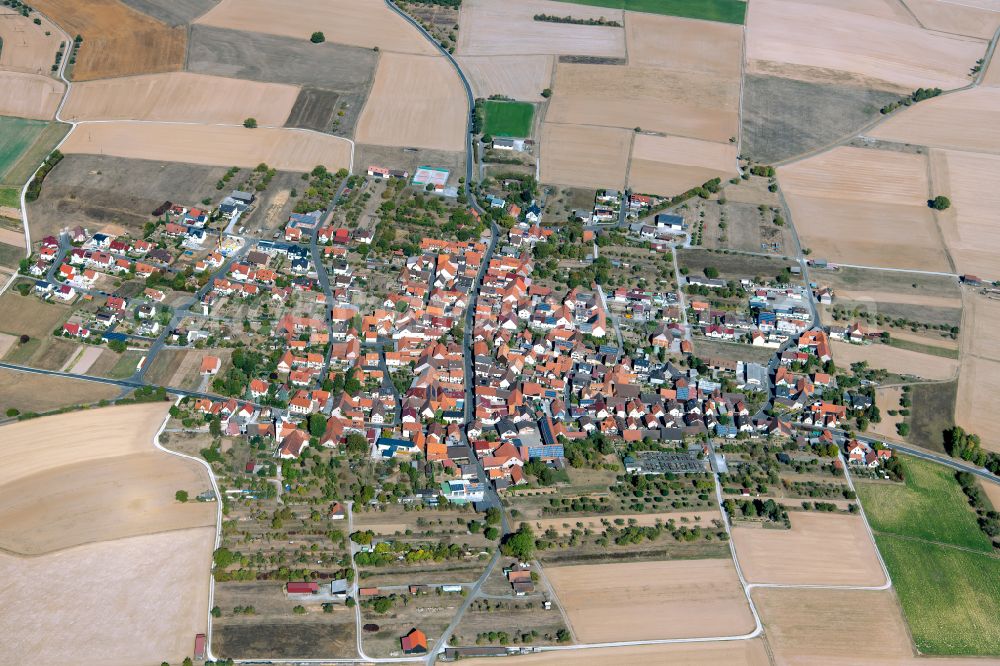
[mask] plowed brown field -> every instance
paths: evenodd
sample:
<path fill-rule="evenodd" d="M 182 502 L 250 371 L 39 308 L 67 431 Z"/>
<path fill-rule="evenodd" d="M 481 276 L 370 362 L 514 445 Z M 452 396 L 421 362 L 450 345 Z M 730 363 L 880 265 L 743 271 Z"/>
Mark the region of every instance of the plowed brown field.
<path fill-rule="evenodd" d="M 544 123 L 542 131 L 540 167 L 542 182 L 589 188 L 614 188 L 621 189 L 624 185 L 633 133 L 627 130 L 615 128 Z"/>
<path fill-rule="evenodd" d="M 332 170 L 351 167 L 352 145 L 347 140 L 331 136 L 289 129 L 226 127 L 153 123 L 133 123 L 120 121 L 79 126 L 61 147 L 63 153 L 79 153 L 222 166 L 253 167 L 263 162 L 279 170 L 308 171 L 320 163 Z"/>
<path fill-rule="evenodd" d="M 438 53 L 432 44 L 402 18 L 389 9 L 381 0 L 298 0 L 292 8 L 285 4 L 259 0 L 223 0 L 214 8 L 199 18 L 194 23 L 230 29 L 280 35 L 308 40 L 313 31 L 323 31 L 327 41 L 369 48 L 378 47 L 382 51 L 430 55 Z"/>
<path fill-rule="evenodd" d="M 140 120 L 240 124 L 248 117 L 254 117 L 261 126 L 283 126 L 300 92 L 297 86 L 250 81 L 182 72 L 175 72 L 87 82 L 74 85 L 61 115 L 68 120 Z"/>
<path fill-rule="evenodd" d="M 0 38 L 4 46 L 0 52 L 0 68 L 10 71 L 18 71 L 36 74 L 49 75 L 55 60 L 55 55 L 62 40 L 61 34 L 53 27 L 49 21 L 36 15 L 29 18 L 6 9 L 0 15 Z M 34 18 L 41 20 L 41 25 L 34 25 Z"/>
<path fill-rule="evenodd" d="M 715 177 L 725 177 L 736 173 L 736 148 L 734 144 L 722 144 L 678 137 L 661 137 L 646 135 L 637 135 L 633 146 L 629 171 L 629 187 L 638 192 L 666 195 L 680 194 Z"/>
<path fill-rule="evenodd" d="M 357 142 L 387 146 L 411 147 L 458 151 L 465 147 L 467 105 L 465 95 L 458 75 L 447 60 L 440 56 L 421 56 L 387 53 L 381 57 L 372 89 L 358 122 L 356 136 Z"/>
<path fill-rule="evenodd" d="M 0 115 L 47 120 L 52 119 L 61 99 L 64 86 L 61 82 L 47 76 L 17 72 L 8 72 L 0 71 Z"/>
<path fill-rule="evenodd" d="M 957 88 L 967 84 L 969 68 L 985 53 L 984 40 L 929 31 L 895 13 L 891 16 L 873 16 L 875 12 L 853 11 L 850 5 L 845 7 L 837 0 L 802 2 L 783 0 L 755 0 L 749 5 L 747 21 L 749 59 L 844 73 L 867 86 L 872 80 L 881 81 L 883 88 L 905 92 L 921 87 Z M 815 79 L 806 68 L 798 74 L 805 80 Z"/>
<path fill-rule="evenodd" d="M 779 179 L 791 210 L 793 220 L 805 246 L 812 249 L 813 255 L 844 263 L 941 271 L 950 270 L 940 233 L 926 201 L 930 196 L 926 155 L 842 147 L 779 169 Z M 886 246 L 893 246 L 893 253 L 885 253 Z"/>
<path fill-rule="evenodd" d="M 156 72 L 177 71 L 183 68 L 186 44 L 186 31 L 184 27 L 172 28 L 116 0 L 88 0 L 84 3 L 77 0 L 39 0 L 32 5 L 45 14 L 71 35 L 81 34 L 84 40 L 72 72 L 73 79 L 78 81 Z"/>

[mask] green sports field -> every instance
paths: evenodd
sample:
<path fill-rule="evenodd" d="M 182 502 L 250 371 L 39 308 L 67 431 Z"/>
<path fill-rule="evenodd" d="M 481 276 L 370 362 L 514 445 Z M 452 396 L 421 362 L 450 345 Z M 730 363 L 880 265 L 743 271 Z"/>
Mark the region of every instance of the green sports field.
<path fill-rule="evenodd" d="M 898 595 L 917 648 L 922 653 L 940 655 L 1000 655 L 1000 563 L 989 540 L 979 529 L 975 515 L 949 468 L 906 456 L 900 456 L 906 478 L 905 485 L 858 481 L 857 491 Z"/>
<path fill-rule="evenodd" d="M 47 126 L 47 122 L 42 121 L 0 116 L 0 182 L 6 177 L 7 173 L 25 151 L 32 145 Z"/>
<path fill-rule="evenodd" d="M 744 24 L 747 5 L 743 0 L 560 0 L 577 4 L 628 10 L 632 11 L 707 20 L 737 24 Z"/>
<path fill-rule="evenodd" d="M 531 133 L 534 110 L 533 104 L 521 102 L 487 100 L 484 104 L 485 117 L 484 134 L 502 137 L 529 137 Z"/>

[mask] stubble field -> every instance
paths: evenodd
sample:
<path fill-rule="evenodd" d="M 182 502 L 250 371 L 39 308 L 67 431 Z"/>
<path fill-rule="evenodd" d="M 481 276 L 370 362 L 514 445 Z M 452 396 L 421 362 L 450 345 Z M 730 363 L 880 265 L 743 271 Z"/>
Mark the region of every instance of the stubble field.
<path fill-rule="evenodd" d="M 314 31 L 323 31 L 327 41 L 346 45 L 370 48 L 379 47 L 380 51 L 429 55 L 437 53 L 432 44 L 403 19 L 378 0 L 301 0 L 292 11 L 287 6 L 261 0 L 224 0 L 194 22 L 195 24 L 252 32 L 260 32 L 307 40 Z"/>
<path fill-rule="evenodd" d="M 456 54 L 463 56 L 479 56 L 570 55 L 615 58 L 625 58 L 625 31 L 621 28 L 533 21 L 534 14 L 545 14 L 583 19 L 596 19 L 602 17 L 622 23 L 623 11 L 602 7 L 592 7 L 548 0 L 510 0 L 500 3 L 487 0 L 468 0 L 461 5 L 460 24 Z"/>
<path fill-rule="evenodd" d="M 47 76 L 20 72 L 0 71 L 0 115 L 21 117 L 23 118 L 49 120 L 53 117 L 61 99 L 64 86 L 61 82 Z"/>
<path fill-rule="evenodd" d="M 628 49 L 628 65 L 633 66 L 646 66 L 717 75 L 732 80 L 739 80 L 741 69 L 743 30 L 739 25 L 632 12 L 625 12 L 625 26 Z"/>
<path fill-rule="evenodd" d="M 412 147 L 457 151 L 464 148 L 467 110 L 466 99 L 457 74 L 447 60 L 440 56 L 417 56 L 386 53 L 381 56 L 371 93 L 358 121 L 356 138 L 359 143 L 389 146 Z"/>
<path fill-rule="evenodd" d="M 641 134 L 635 137 L 629 170 L 629 187 L 638 192 L 667 195 L 680 194 L 715 177 L 726 178 L 736 173 L 737 150 L 734 144 L 715 143 L 680 137 L 659 137 Z"/>
<path fill-rule="evenodd" d="M 539 102 L 544 100 L 540 93 L 545 89 L 550 87 L 554 65 L 554 57 L 550 55 L 530 55 L 524 56 L 511 55 L 507 56 L 460 56 L 456 59 L 470 83 L 476 98 L 485 98 L 500 94 L 520 101 Z"/>
<path fill-rule="evenodd" d="M 4 45 L 0 53 L 0 68 L 9 71 L 17 71 L 35 74 L 49 75 L 62 38 L 49 21 L 36 15 L 29 18 L 5 8 L 0 14 L 0 39 Z M 34 25 L 34 18 L 39 18 L 41 25 Z"/>
<path fill-rule="evenodd" d="M 87 4 L 73 0 L 40 0 L 33 5 L 71 35 L 81 34 L 84 40 L 72 72 L 73 79 L 78 81 L 156 72 L 177 71 L 183 68 L 186 43 L 186 32 L 184 28 L 172 28 L 116 0 L 88 0 Z"/>
<path fill-rule="evenodd" d="M 122 0 L 129 6 L 157 20 L 172 26 L 181 26 L 187 24 L 210 9 L 216 4 L 218 0 Z"/>
<path fill-rule="evenodd" d="M 660 666 L 664 664 L 676 663 L 691 666 L 716 666 L 721 663 L 730 666 L 767 666 L 770 662 L 767 651 L 761 639 L 741 641 L 714 642 L 633 646 L 613 648 L 549 652 L 534 654 L 518 657 L 518 662 L 538 666 L 605 666 L 609 664 L 628 664 L 632 666 Z M 478 658 L 462 661 L 469 666 L 494 666 L 497 658 Z"/>
<path fill-rule="evenodd" d="M 1000 155 L 946 150 L 933 150 L 930 156 L 935 193 L 947 196 L 951 202 L 951 208 L 939 214 L 944 239 L 959 274 L 974 274 L 985 280 L 1000 279 L 1000 227 L 996 222 L 996 212 L 1000 207 L 1000 189 L 995 186 L 1000 178 Z"/>
<path fill-rule="evenodd" d="M 51 410 L 74 405 L 95 403 L 101 400 L 109 400 L 117 396 L 120 392 L 117 387 L 70 379 L 25 373 L 0 368 L 0 412 L 4 413 L 11 408 L 24 412 L 34 411 L 40 413 Z"/>
<path fill-rule="evenodd" d="M 950 267 L 934 217 L 926 202 L 930 195 L 926 157 L 916 154 L 843 147 L 781 168 L 778 176 L 804 247 L 810 248 L 813 256 L 839 262 L 863 265 L 942 271 L 948 271 Z M 883 249 L 890 244 L 895 250 L 888 254 Z"/>
<path fill-rule="evenodd" d="M 790 530 L 738 527 L 733 530 L 733 539 L 742 570 L 747 582 L 813 585 L 850 585 L 879 586 L 886 581 L 862 517 L 850 515 L 826 515 L 798 512 L 791 516 L 792 526 Z"/>
<path fill-rule="evenodd" d="M 67 120 L 138 120 L 240 125 L 247 117 L 254 117 L 261 126 L 280 126 L 285 123 L 299 94 L 298 86 L 273 83 L 264 83 L 184 72 L 175 72 L 78 83 L 73 86 L 62 114 Z"/>
<path fill-rule="evenodd" d="M 688 560 L 570 566 L 546 568 L 546 575 L 552 584 L 578 639 L 584 642 L 595 642 L 680 637 L 735 635 L 751 632 L 754 622 L 731 560 Z M 600 581 L 602 593 L 594 596 L 595 581 Z"/>
<path fill-rule="evenodd" d="M 969 431 L 980 435 L 984 448 L 1000 453 L 1000 413 L 994 406 L 991 397 L 1000 390 L 1000 336 L 996 327 L 1000 322 L 1000 301 L 966 293 L 963 298 L 964 308 L 963 325 L 968 327 L 960 338 L 961 344 L 958 395 L 955 405 L 954 422 Z"/>
<path fill-rule="evenodd" d="M 219 166 L 253 167 L 263 162 L 276 169 L 291 171 L 309 171 L 319 163 L 333 171 L 351 166 L 352 144 L 344 139 L 291 129 L 226 127 L 195 125 L 176 125 L 119 121 L 85 126 L 73 133 L 62 147 L 62 152 L 69 154 L 111 155 L 116 157 Z"/>
<path fill-rule="evenodd" d="M 553 124 L 548 122 L 543 125 L 541 144 L 541 178 L 542 182 L 589 188 L 602 188 L 607 187 L 620 189 L 624 186 L 633 132 L 619 128 Z"/>
<path fill-rule="evenodd" d="M 948 0 L 904 0 L 904 5 L 926 29 L 969 36 L 987 40 L 992 38 L 1000 22 L 1000 6 L 993 5 L 992 12 L 988 6 L 976 7 L 971 3 Z"/>
<path fill-rule="evenodd" d="M 894 374 L 911 375 L 930 380 L 946 380 L 954 378 L 958 369 L 958 362 L 953 359 L 926 354 L 883 344 L 857 345 L 833 340 L 831 352 L 839 367 L 845 368 L 854 363 L 864 361 L 872 368 L 883 368 Z"/>
<path fill-rule="evenodd" d="M 896 113 L 872 131 L 871 136 L 886 140 L 942 148 L 988 152 L 1000 150 L 1000 88 L 981 86 L 976 88 L 926 100 Z"/>

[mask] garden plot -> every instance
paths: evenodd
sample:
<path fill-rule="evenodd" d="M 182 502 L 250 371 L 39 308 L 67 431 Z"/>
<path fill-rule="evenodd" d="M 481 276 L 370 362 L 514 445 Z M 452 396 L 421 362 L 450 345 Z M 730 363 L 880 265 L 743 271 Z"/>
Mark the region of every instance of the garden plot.
<path fill-rule="evenodd" d="M 926 158 L 922 155 L 842 147 L 779 169 L 778 176 L 803 245 L 811 249 L 813 256 L 844 263 L 940 271 L 951 270 L 934 217 L 926 202 L 930 195 Z M 886 245 L 895 248 L 892 253 L 885 253 Z"/>
<path fill-rule="evenodd" d="M 61 100 L 64 86 L 61 82 L 46 76 L 19 72 L 0 71 L 0 115 L 47 120 L 52 119 Z"/>
<path fill-rule="evenodd" d="M 78 52 L 76 64 L 72 66 L 72 78 L 78 81 L 138 74 L 182 70 L 185 57 L 186 31 L 183 27 L 172 28 L 116 0 L 88 0 L 85 4 L 75 0 L 39 0 L 32 5 L 55 22 L 70 35 L 82 35 L 83 41 Z"/>
<path fill-rule="evenodd" d="M 544 100 L 540 93 L 545 89 L 550 87 L 554 65 L 554 57 L 550 55 L 540 55 L 526 56 L 510 55 L 512 56 L 460 56 L 456 59 L 469 81 L 475 98 L 487 98 L 493 95 L 502 95 L 518 100 L 534 102 L 540 102 Z"/>
<path fill-rule="evenodd" d="M 958 368 L 958 362 L 952 359 L 899 348 L 883 344 L 859 345 L 836 341 L 832 342 L 832 354 L 839 367 L 847 367 L 856 362 L 867 362 L 869 367 L 884 369 L 894 374 L 915 376 L 930 380 L 947 380 L 955 378 Z"/>
<path fill-rule="evenodd" d="M 620 189 L 624 187 L 633 132 L 619 128 L 568 125 L 545 123 L 542 130 L 541 151 L 541 178 L 542 182 L 589 188 L 613 188 Z"/>
<path fill-rule="evenodd" d="M 942 148 L 987 152 L 1000 151 L 1000 88 L 981 86 L 976 88 L 930 99 L 898 111 L 869 134 L 879 139 Z"/>
<path fill-rule="evenodd" d="M 386 146 L 413 147 L 457 151 L 464 148 L 466 139 L 467 110 L 466 97 L 456 72 L 445 58 L 438 56 L 418 56 L 387 53 L 381 57 L 371 93 L 358 122 L 356 136 L 358 142 Z"/>
<path fill-rule="evenodd" d="M 857 84 L 905 93 L 921 87 L 959 88 L 969 83 L 968 72 L 978 58 L 983 56 L 986 44 L 983 40 L 928 31 L 894 13 L 890 16 L 854 10 L 858 7 L 842 7 L 834 0 L 819 2 L 798 2 L 782 0 L 759 0 L 751 3 L 747 22 L 748 40 L 747 56 L 754 70 L 756 61 L 772 63 L 788 77 L 821 82 L 835 72 L 842 78 Z"/>
<path fill-rule="evenodd" d="M 641 134 L 636 136 L 632 150 L 628 182 L 629 187 L 634 191 L 654 194 L 669 195 L 679 194 L 717 177 L 725 178 L 736 173 L 736 158 L 737 152 L 735 144 L 715 143 L 680 137 L 660 137 Z"/>
<path fill-rule="evenodd" d="M 68 154 L 78 153 L 207 165 L 253 167 L 262 162 L 278 170 L 308 171 L 320 164 L 334 171 L 340 168 L 351 168 L 352 144 L 344 139 L 291 129 L 226 127 L 199 125 L 177 125 L 120 121 L 89 125 L 72 134 L 60 150 Z"/>
<path fill-rule="evenodd" d="M 500 2 L 489 0 L 466 0 L 461 7 L 459 32 L 456 53 L 461 56 L 480 56 L 569 55 L 614 58 L 626 57 L 625 29 L 618 27 L 580 25 L 534 21 L 533 16 L 537 14 L 568 16 L 578 19 L 605 19 L 623 22 L 623 12 L 619 9 L 596 7 L 544 0 L 507 0 Z"/>
<path fill-rule="evenodd" d="M 15 71 L 48 76 L 55 61 L 55 55 L 63 39 L 61 35 L 48 20 L 36 15 L 29 18 L 10 11 L 0 12 L 0 39 L 3 45 L 0 55 L 0 68 L 7 71 Z M 40 21 L 40 26 L 34 23 L 35 18 Z"/>
<path fill-rule="evenodd" d="M 880 586 L 886 580 L 864 522 L 860 516 L 796 512 L 791 515 L 791 528 L 787 530 L 739 526 L 734 528 L 732 533 L 738 559 L 747 582 L 805 585 L 847 585 Z"/>
<path fill-rule="evenodd" d="M 136 120 L 239 124 L 249 117 L 255 118 L 260 126 L 280 126 L 284 124 L 299 94 L 299 87 L 274 83 L 263 83 L 184 72 L 178 72 L 85 82 L 74 85 L 62 113 L 63 118 L 72 121 L 95 120 Z"/>
<path fill-rule="evenodd" d="M 728 635 L 737 635 L 752 631 L 754 622 L 732 560 L 726 559 L 688 560 L 548 567 L 545 571 L 578 639 L 583 642 L 592 642 Z M 602 593 L 595 595 L 595 583 L 600 587 Z"/>
<path fill-rule="evenodd" d="M 286 5 L 260 0 L 223 0 L 217 6 L 197 20 L 196 24 L 253 32 L 259 32 L 307 40 L 315 30 L 323 32 L 326 40 L 340 44 L 370 48 L 378 47 L 381 51 L 430 55 L 438 53 L 431 42 L 379 0 L 300 0 L 292 11 Z"/>
<path fill-rule="evenodd" d="M 637 127 L 649 131 L 662 132 L 711 141 L 726 142 L 738 133 L 738 80 L 716 75 L 676 71 L 645 67 L 559 63 L 556 67 L 554 90 L 546 117 L 547 122 L 618 127 L 632 130 Z"/>

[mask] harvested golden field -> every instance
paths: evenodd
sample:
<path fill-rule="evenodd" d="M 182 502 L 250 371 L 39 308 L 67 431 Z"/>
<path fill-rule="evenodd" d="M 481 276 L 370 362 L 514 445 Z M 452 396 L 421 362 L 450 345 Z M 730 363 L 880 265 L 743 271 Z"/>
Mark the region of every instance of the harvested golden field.
<path fill-rule="evenodd" d="M 545 123 L 542 130 L 540 166 L 542 182 L 588 188 L 616 188 L 621 190 L 624 186 L 633 132 L 617 128 L 568 125 Z"/>
<path fill-rule="evenodd" d="M 887 140 L 943 148 L 976 151 L 1000 151 L 1000 88 L 981 86 L 976 88 L 930 99 L 898 112 L 870 133 L 874 137 Z"/>
<path fill-rule="evenodd" d="M 583 19 L 597 19 L 601 17 L 622 23 L 624 13 L 619 9 L 586 6 L 548 0 L 507 0 L 500 2 L 489 0 L 467 0 L 461 4 L 460 25 L 456 53 L 460 55 L 567 55 L 624 58 L 626 54 L 625 31 L 621 28 L 534 21 L 533 15 L 545 14 Z"/>
<path fill-rule="evenodd" d="M 476 98 L 486 98 L 498 94 L 522 101 L 538 102 L 545 101 L 540 92 L 551 86 L 555 58 L 549 55 L 515 56 L 459 56 L 457 60 L 469 82 Z"/>
<path fill-rule="evenodd" d="M 33 338 L 42 338 L 50 335 L 53 330 L 63 324 L 69 316 L 71 309 L 67 306 L 60 304 L 43 302 L 31 296 L 22 296 L 13 290 L 9 290 L 0 296 L 0 331 L 19 336 L 25 333 Z"/>
<path fill-rule="evenodd" d="M 661 67 L 675 71 L 705 73 L 738 80 L 741 74 L 743 26 L 719 22 L 695 20 L 654 14 L 629 12 L 625 12 L 625 26 L 628 51 L 628 65 L 633 66 Z"/>
<path fill-rule="evenodd" d="M 737 150 L 735 144 L 715 143 L 680 137 L 662 137 L 640 134 L 635 137 L 629 169 L 628 186 L 635 191 L 653 194 L 672 195 L 682 193 L 715 177 L 726 178 L 736 174 L 736 164 Z"/>
<path fill-rule="evenodd" d="M 1000 189 L 996 185 L 1000 180 L 1000 155 L 953 151 L 934 151 L 930 157 L 934 170 L 935 192 L 949 196 L 952 207 L 939 215 L 944 240 L 959 274 L 973 274 L 989 280 L 1000 279 L 1000 227 L 997 223 L 997 212 L 1000 208 Z"/>
<path fill-rule="evenodd" d="M 687 666 L 766 666 L 770 664 L 766 649 L 761 639 L 739 641 L 649 645 L 538 653 L 518 657 L 517 662 L 537 666 L 605 666 L 609 664 L 626 664 L 630 666 L 661 666 L 665 664 L 683 664 Z M 488 657 L 461 660 L 469 666 L 495 666 L 496 658 Z"/>
<path fill-rule="evenodd" d="M 962 0 L 957 1 L 947 0 L 902 0 L 905 5 L 922 25 L 930 30 L 969 36 L 987 40 L 991 39 L 1000 23 L 1000 12 L 972 6 Z"/>
<path fill-rule="evenodd" d="M 814 256 L 837 262 L 898 268 L 946 271 L 951 270 L 933 214 L 926 204 L 930 191 L 926 156 L 913 154 L 845 147 L 842 147 L 778 169 L 778 177 L 791 211 L 792 218 L 805 247 L 811 248 Z M 884 248 L 891 245 L 895 250 L 886 254 Z"/>
<path fill-rule="evenodd" d="M 725 143 L 738 132 L 738 108 L 739 88 L 738 79 L 713 75 L 645 67 L 559 63 L 556 70 L 553 92 L 546 118 L 546 122 L 619 127 L 632 130 L 636 127 L 648 130 Z"/>
<path fill-rule="evenodd" d="M 0 368 L 0 413 L 4 413 L 9 409 L 13 408 L 23 412 L 33 411 L 39 413 L 74 405 L 95 403 L 101 400 L 109 400 L 119 396 L 120 390 L 116 386 L 22 372 Z"/>
<path fill-rule="evenodd" d="M 371 92 L 358 121 L 355 137 L 359 143 L 399 147 L 410 147 L 457 151 L 465 149 L 467 106 L 465 93 L 457 73 L 443 56 L 421 56 L 386 53 L 381 56 Z"/>
<path fill-rule="evenodd" d="M 733 538 L 738 559 L 746 581 L 754 583 L 879 586 L 886 581 L 875 550 L 862 517 L 852 515 L 797 512 L 791 514 L 791 529 L 787 530 L 738 526 L 733 529 Z"/>
<path fill-rule="evenodd" d="M 881 344 L 862 345 L 833 341 L 831 351 L 836 363 L 841 367 L 847 367 L 856 362 L 866 361 L 871 368 L 883 368 L 894 374 L 911 375 L 930 380 L 945 380 L 954 378 L 958 369 L 957 360 L 922 353 Z"/>
<path fill-rule="evenodd" d="M 430 55 L 438 53 L 433 45 L 413 27 L 379 0 L 299 0 L 292 10 L 286 5 L 265 0 L 223 0 L 219 4 L 196 20 L 196 24 L 253 32 L 258 32 L 308 40 L 313 31 L 323 31 L 327 41 L 366 48 L 378 47 L 382 51 Z"/>
<path fill-rule="evenodd" d="M 1000 506 L 1000 484 L 980 481 L 980 486 L 983 488 L 984 492 L 995 510 Z"/>
<path fill-rule="evenodd" d="M 10 71 L 17 71 L 48 76 L 55 61 L 55 55 L 62 40 L 62 36 L 47 19 L 35 15 L 29 18 L 8 10 L 0 15 L 0 38 L 4 47 L 0 51 L 0 68 Z M 36 18 L 41 21 L 40 25 L 33 24 Z"/>
<path fill-rule="evenodd" d="M 950 308 L 961 308 L 961 301 L 960 297 L 952 297 L 918 293 L 873 290 L 855 291 L 838 289 L 835 296 L 839 299 L 855 302 L 863 302 L 911 304 L 920 306 Z"/>
<path fill-rule="evenodd" d="M 986 44 L 983 40 L 928 31 L 897 14 L 876 16 L 876 12 L 853 11 L 851 6 L 844 7 L 836 0 L 801 2 L 782 0 L 754 0 L 748 8 L 747 26 L 748 40 L 747 56 L 749 60 L 777 63 L 790 78 L 817 79 L 811 67 L 827 73 L 819 80 L 827 80 L 831 71 L 862 85 L 905 92 L 921 87 L 959 88 L 969 83 L 968 72 L 977 59 L 983 56 Z"/>
<path fill-rule="evenodd" d="M 332 170 L 351 167 L 352 144 L 346 139 L 293 129 L 228 127 L 121 122 L 83 125 L 72 133 L 60 150 L 65 153 L 101 154 L 130 158 L 222 166 L 254 167 L 263 162 L 276 169 L 291 171 L 309 171 L 320 163 Z"/>
<path fill-rule="evenodd" d="M 961 362 L 955 411 L 955 422 L 967 430 L 980 435 L 984 448 L 1000 453 L 1000 410 L 996 409 L 993 398 L 1000 389 L 1000 341 L 1000 329 L 996 328 L 1000 320 L 1000 300 L 989 299 L 966 292 L 963 296 L 963 333 L 960 337 L 961 347 L 960 358 Z"/>
<path fill-rule="evenodd" d="M 4 659 L 7 663 L 72 664 L 79 666 L 132 666 L 136 664 L 177 663 L 191 654 L 195 635 L 206 631 L 207 606 L 214 528 L 198 528 L 86 545 L 38 557 L 24 558 L 0 553 L 0 578 L 5 582 L 0 591 L 0 631 L 4 636 Z M 40 595 L 39 590 L 59 591 Z"/>
<path fill-rule="evenodd" d="M 909 638 L 909 633 L 893 591 L 781 589 L 755 589 L 752 594 L 766 632 L 768 642 L 777 665 L 825 666 L 829 664 L 878 664 L 925 663 L 916 659 Z M 864 640 L 845 640 L 844 623 L 866 627 Z"/>
<path fill-rule="evenodd" d="M 65 84 L 47 76 L 17 72 L 0 71 L 0 115 L 46 120 L 52 119 L 61 100 Z"/>
<path fill-rule="evenodd" d="M 729 559 L 642 562 L 551 567 L 544 570 L 580 642 L 593 642 L 729 635 L 739 635 L 753 630 L 754 621 L 733 564 Z M 601 588 L 601 594 L 595 594 L 595 583 Z"/>
<path fill-rule="evenodd" d="M 184 64 L 186 45 L 186 29 L 182 27 L 172 28 L 116 0 L 88 0 L 85 4 L 75 0 L 39 0 L 32 5 L 45 14 L 71 35 L 81 34 L 84 40 L 78 52 L 77 62 L 72 69 L 72 78 L 77 81 L 150 73 L 182 70 Z"/>
<path fill-rule="evenodd" d="M 299 86 L 265 83 L 183 72 L 176 72 L 85 82 L 74 85 L 61 115 L 69 121 L 100 120 L 136 120 L 240 124 L 248 117 L 254 117 L 261 126 L 283 126 L 299 94 Z"/>

